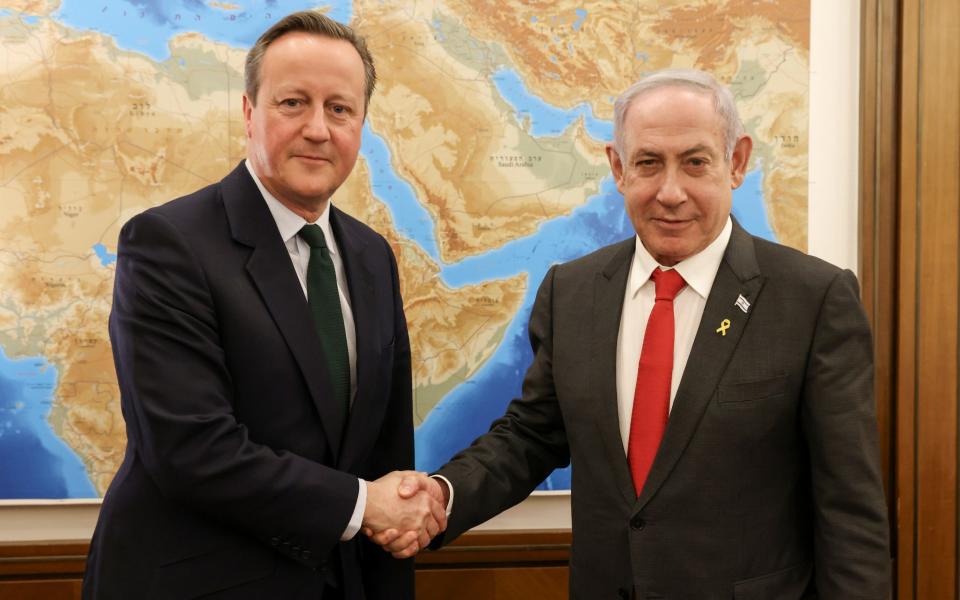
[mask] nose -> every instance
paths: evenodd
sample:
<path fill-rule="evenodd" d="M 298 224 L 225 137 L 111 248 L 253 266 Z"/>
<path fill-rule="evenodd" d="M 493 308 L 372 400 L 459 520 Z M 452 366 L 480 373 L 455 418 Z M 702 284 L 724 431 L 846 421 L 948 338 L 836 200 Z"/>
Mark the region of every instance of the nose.
<path fill-rule="evenodd" d="M 672 207 L 682 204 L 686 199 L 686 194 L 682 182 L 682 176 L 676 169 L 668 168 L 664 172 L 662 181 L 657 193 L 656 199 L 660 204 Z"/>
<path fill-rule="evenodd" d="M 322 107 L 312 111 L 308 116 L 302 130 L 303 137 L 313 142 L 323 142 L 329 139 L 330 135 L 329 127 L 326 122 L 324 109 L 323 111 Z"/>

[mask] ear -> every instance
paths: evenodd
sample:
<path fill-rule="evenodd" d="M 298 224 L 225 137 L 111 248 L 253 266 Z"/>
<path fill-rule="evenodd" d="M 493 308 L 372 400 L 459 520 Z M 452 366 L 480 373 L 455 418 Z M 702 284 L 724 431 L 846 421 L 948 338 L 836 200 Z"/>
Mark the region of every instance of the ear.
<path fill-rule="evenodd" d="M 622 193 L 622 188 L 621 188 L 624 170 L 622 162 L 619 155 L 612 144 L 606 144 L 605 149 L 617 189 Z"/>
<path fill-rule="evenodd" d="M 242 107 L 244 118 L 246 134 L 248 139 L 251 137 L 251 128 L 253 104 L 248 98 L 246 94 L 243 94 L 242 99 Z"/>
<path fill-rule="evenodd" d="M 752 150 L 752 139 L 747 135 L 743 135 L 737 141 L 734 147 L 730 161 L 732 189 L 737 189 L 743 182 Z"/>

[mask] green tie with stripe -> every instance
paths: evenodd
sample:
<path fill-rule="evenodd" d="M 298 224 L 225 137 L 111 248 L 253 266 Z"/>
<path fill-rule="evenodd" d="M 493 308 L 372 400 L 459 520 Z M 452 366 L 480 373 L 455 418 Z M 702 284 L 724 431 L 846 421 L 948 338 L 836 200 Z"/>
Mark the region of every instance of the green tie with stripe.
<path fill-rule="evenodd" d="M 341 432 L 346 422 L 349 406 L 350 383 L 349 360 L 344 324 L 337 285 L 336 272 L 328 249 L 323 231 L 317 224 L 307 224 L 299 231 L 299 235 L 311 248 L 307 272 L 307 288 L 308 302 L 313 318 L 315 328 L 320 338 L 321 344 L 327 359 L 327 365 L 340 420 L 339 426 Z"/>

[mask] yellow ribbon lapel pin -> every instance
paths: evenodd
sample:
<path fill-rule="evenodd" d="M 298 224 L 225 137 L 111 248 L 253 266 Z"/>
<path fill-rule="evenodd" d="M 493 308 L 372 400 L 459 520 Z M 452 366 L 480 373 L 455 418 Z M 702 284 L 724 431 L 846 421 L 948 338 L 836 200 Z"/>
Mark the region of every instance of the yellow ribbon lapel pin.
<path fill-rule="evenodd" d="M 727 331 L 731 326 L 731 321 L 728 319 L 723 319 L 718 329 L 715 331 L 725 337 Z"/>

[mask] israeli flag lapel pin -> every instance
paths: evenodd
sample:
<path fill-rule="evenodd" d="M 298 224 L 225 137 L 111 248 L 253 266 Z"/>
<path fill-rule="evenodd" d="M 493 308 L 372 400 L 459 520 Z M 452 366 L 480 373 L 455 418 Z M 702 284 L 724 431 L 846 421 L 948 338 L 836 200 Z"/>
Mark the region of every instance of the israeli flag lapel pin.
<path fill-rule="evenodd" d="M 749 309 L 750 305 L 749 301 L 741 294 L 738 297 L 734 305 L 742 310 L 742 312 L 747 313 Z"/>

